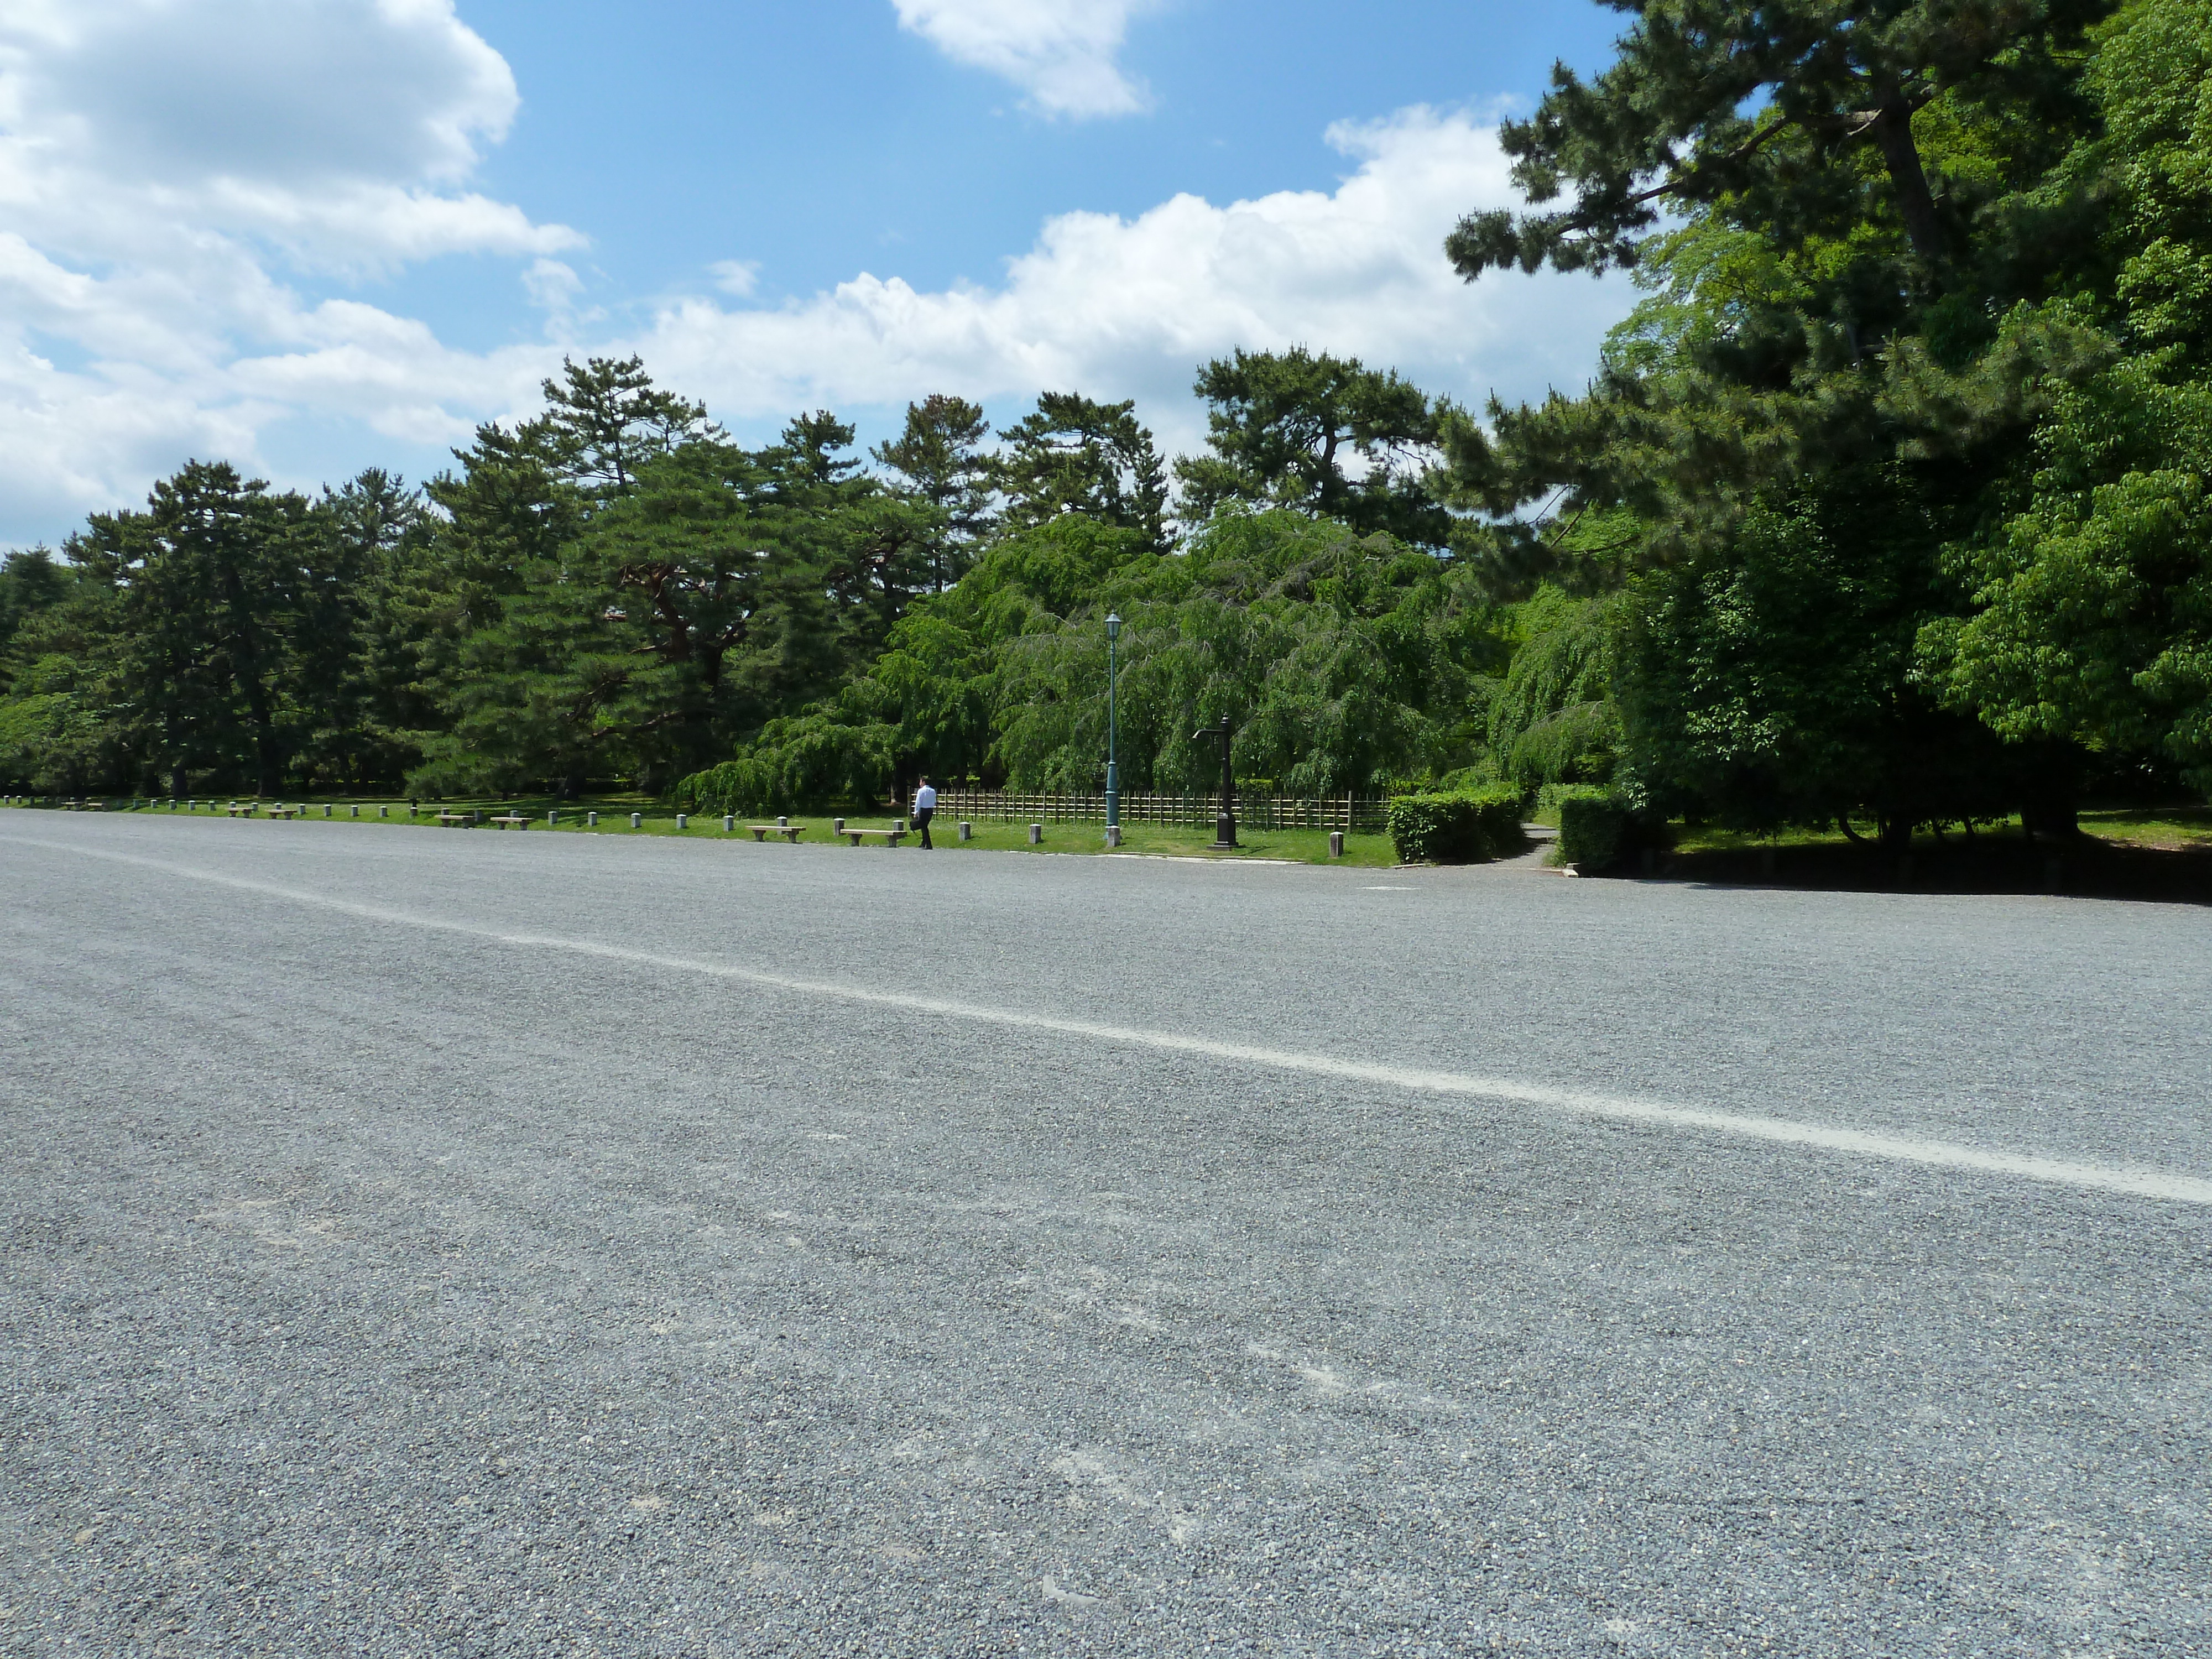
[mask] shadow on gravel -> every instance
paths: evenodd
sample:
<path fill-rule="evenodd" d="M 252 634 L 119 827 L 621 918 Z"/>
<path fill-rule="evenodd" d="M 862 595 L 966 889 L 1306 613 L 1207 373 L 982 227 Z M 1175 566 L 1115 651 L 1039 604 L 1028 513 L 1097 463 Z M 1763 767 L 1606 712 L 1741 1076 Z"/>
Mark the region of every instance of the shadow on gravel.
<path fill-rule="evenodd" d="M 1963 895 L 2040 895 L 2212 905 L 2212 851 L 2122 846 L 2086 835 L 2066 842 L 1953 837 L 1942 845 L 1917 842 L 1909 854 L 1893 854 L 1876 847 L 1783 847 L 1768 853 L 1759 849 L 1657 853 L 1595 874 L 1609 878 L 1656 878 L 1719 886 Z"/>

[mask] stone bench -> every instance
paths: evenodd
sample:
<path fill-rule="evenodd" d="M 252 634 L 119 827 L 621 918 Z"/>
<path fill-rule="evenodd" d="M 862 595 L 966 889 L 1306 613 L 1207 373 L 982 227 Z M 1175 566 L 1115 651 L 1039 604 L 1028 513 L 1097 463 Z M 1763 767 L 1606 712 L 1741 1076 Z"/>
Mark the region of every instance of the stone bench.
<path fill-rule="evenodd" d="M 892 830 L 858 829 L 848 827 L 838 832 L 846 836 L 854 847 L 860 845 L 863 837 L 874 837 L 882 839 L 887 846 L 896 847 L 909 832 L 903 830 Z"/>
<path fill-rule="evenodd" d="M 798 844 L 804 830 L 804 825 L 763 824 L 750 824 L 745 827 L 750 830 L 757 842 L 763 842 L 769 833 L 776 834 L 793 844 Z"/>

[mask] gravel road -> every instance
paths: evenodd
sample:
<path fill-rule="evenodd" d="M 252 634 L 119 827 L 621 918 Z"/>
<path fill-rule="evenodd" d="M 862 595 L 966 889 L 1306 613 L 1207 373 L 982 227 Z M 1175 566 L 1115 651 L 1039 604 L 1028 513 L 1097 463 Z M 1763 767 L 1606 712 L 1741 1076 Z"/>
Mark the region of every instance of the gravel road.
<path fill-rule="evenodd" d="M 1723 890 L 1495 870 L 1357 870 L 9 811 L 0 817 L 0 1653 L 125 1655 L 2087 1655 L 2212 1653 L 2212 916 L 2203 909 L 2063 900 Z"/>

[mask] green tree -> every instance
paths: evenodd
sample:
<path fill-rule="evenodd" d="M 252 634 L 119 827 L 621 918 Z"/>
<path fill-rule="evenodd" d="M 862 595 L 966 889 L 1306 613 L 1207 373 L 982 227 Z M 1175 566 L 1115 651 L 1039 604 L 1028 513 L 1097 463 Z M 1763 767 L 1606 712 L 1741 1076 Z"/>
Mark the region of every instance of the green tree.
<path fill-rule="evenodd" d="M 2035 827 L 2065 828 L 2077 762 L 2039 746 L 2008 745 L 1970 716 L 1942 709 L 1913 674 L 1916 635 L 1925 617 L 1946 604 L 1943 577 L 1926 556 L 1926 531 L 1911 506 L 1907 482 L 1893 477 L 1796 502 L 1789 512 L 1754 510 L 1725 546 L 1655 573 L 1638 589 L 1616 689 L 1629 738 L 1632 788 L 1658 806 L 1709 811 L 1739 828 L 1870 818 L 1891 843 L 1901 843 L 1916 825 L 1996 817 L 2019 809 Z"/>
<path fill-rule="evenodd" d="M 875 446 L 873 458 L 894 474 L 893 493 L 921 509 L 922 547 L 930 592 L 941 592 L 966 573 L 979 546 L 995 529 L 991 465 L 980 447 L 990 431 L 981 407 L 955 397 L 933 393 L 920 404 L 909 404 L 900 437 Z"/>
<path fill-rule="evenodd" d="M 1506 656 L 1498 614 L 1451 566 L 1384 535 L 1361 537 L 1342 524 L 1279 509 L 1217 513 L 1179 556 L 1158 554 L 1142 532 L 1070 512 L 1001 538 L 956 588 L 919 602 L 894 629 L 890 652 L 830 699 L 768 727 L 731 761 L 685 781 L 685 798 L 745 811 L 878 797 L 922 770 L 1039 788 L 1095 789 L 1105 756 L 1105 613 L 1123 615 L 1121 753 L 1129 790 L 1206 788 L 1218 763 L 1189 741 L 1192 729 L 1227 714 L 1239 728 L 1234 758 L 1240 775 L 1297 792 L 1332 794 L 1463 765 L 1480 748 L 1482 687 Z"/>
<path fill-rule="evenodd" d="M 1067 513 L 1079 513 L 1103 525 L 1139 531 L 1154 549 L 1166 550 L 1167 477 L 1151 434 L 1134 417 L 1133 401 L 1103 405 L 1072 392 L 1042 395 L 1036 410 L 1004 432 L 1005 449 L 993 462 L 992 482 L 1005 499 L 1005 524 L 1012 531 L 1030 528 Z"/>
<path fill-rule="evenodd" d="M 434 480 L 427 491 L 441 514 L 424 536 L 403 542 L 370 619 L 371 649 L 392 721 L 386 746 L 416 752 L 410 785 L 430 792 L 543 781 L 574 791 L 591 775 L 628 774 L 647 763 L 623 742 L 629 724 L 609 711 L 630 678 L 614 631 L 625 614 L 619 579 L 601 580 L 605 561 L 575 550 L 592 526 L 633 500 L 643 477 L 687 448 L 721 443 L 702 407 L 657 388 L 636 360 L 565 362 L 562 379 L 545 381 L 546 412 L 511 429 L 488 423 L 457 457 L 459 470 Z"/>
<path fill-rule="evenodd" d="M 33 621 L 64 601 L 70 586 L 70 568 L 57 562 L 49 549 L 41 546 L 10 552 L 0 563 L 0 692 L 7 687 L 10 654 L 19 634 Z"/>
<path fill-rule="evenodd" d="M 1613 694 L 1622 597 L 1619 593 L 1579 599 L 1548 585 L 1514 611 L 1518 646 L 1488 708 L 1487 734 L 1497 772 L 1529 792 L 1547 785 L 1611 782 L 1622 737 Z"/>
<path fill-rule="evenodd" d="M 2101 361 L 2094 333 L 2049 300 L 2099 264 L 2096 203 L 2054 182 L 2097 118 L 2080 84 L 2086 27 L 2103 8 L 2033 3 L 1756 7 L 1668 2 L 1638 6 L 1613 66 L 1588 84 L 1563 70 L 1534 118 L 1507 127 L 1517 179 L 1539 210 L 1470 215 L 1447 248 L 1469 280 L 1497 267 L 1632 268 L 1650 296 L 1610 340 L 1589 392 L 1511 410 L 1492 402 L 1489 431 L 1462 424 L 1447 434 L 1463 522 L 1455 548 L 1495 593 L 1523 594 L 1547 579 L 1587 593 L 1626 585 L 1631 598 L 1611 613 L 1640 638 L 1638 693 L 1614 708 L 1627 773 L 1657 799 L 1745 821 L 1847 811 L 1955 817 L 1986 808 L 1994 787 L 2051 823 L 2080 758 L 2045 744 L 1993 761 L 1984 733 L 1936 708 L 1909 641 L 1973 605 L 1946 550 L 1985 525 L 2022 486 L 2025 438 L 2062 394 Z M 1789 582 L 1827 597 L 1827 610 L 1802 608 Z M 1706 664 L 1699 675 L 1658 674 L 1665 662 Z"/>
<path fill-rule="evenodd" d="M 702 407 L 656 386 L 636 356 L 622 362 L 594 357 L 580 367 L 564 358 L 562 378 L 542 383 L 548 409 L 531 427 L 549 470 L 596 500 L 614 499 L 632 489 L 644 464 L 694 439 L 717 435 Z"/>
<path fill-rule="evenodd" d="M 107 621 L 114 595 L 88 580 L 85 568 L 37 548 L 12 554 L 0 569 L 0 773 L 12 787 L 76 793 L 122 769 L 126 757 L 99 661 L 112 629 Z"/>
<path fill-rule="evenodd" d="M 301 739 L 299 646 L 311 635 L 313 572 L 303 560 L 307 502 L 295 494 L 272 495 L 264 482 L 246 481 L 228 464 L 194 462 L 155 486 L 146 511 L 96 514 L 68 549 L 92 582 L 112 596 L 97 654 L 112 699 L 112 714 L 141 769 L 169 780 L 173 793 L 189 793 L 193 775 L 209 775 L 270 793 L 281 786 Z"/>
<path fill-rule="evenodd" d="M 1988 182 L 1972 164 L 1947 167 L 1929 153 L 1928 137 L 1948 119 L 1984 118 L 2003 128 L 2078 106 L 2073 78 L 2086 29 L 2110 9 L 2104 0 L 1792 0 L 1753 6 L 1734 0 L 1607 0 L 1635 18 L 1607 70 L 1587 83 L 1562 64 L 1534 117 L 1500 126 L 1514 180 L 1530 201 L 1542 204 L 1571 192 L 1571 206 L 1538 213 L 1489 210 L 1466 217 L 1446 245 L 1455 266 L 1469 279 L 1491 268 L 1593 270 L 1638 264 L 1664 211 L 1766 232 L 1788 246 L 1875 226 L 1899 228 L 1921 267 L 1919 287 L 1967 250 L 1972 208 Z"/>
<path fill-rule="evenodd" d="M 1954 567 L 1974 588 L 1972 616 L 1934 621 L 1922 632 L 1923 665 L 1953 708 L 1974 712 L 2008 738 L 2073 741 L 2113 761 L 2134 755 L 2182 769 L 2201 791 L 2212 792 L 2212 11 L 2183 0 L 2131 4 L 2103 31 L 2086 82 L 2104 118 L 2104 131 L 2079 147 L 2059 187 L 2112 204 L 2105 246 L 2115 275 L 2053 305 L 2095 321 L 2108 340 L 2108 367 L 2061 394 L 2034 434 L 2035 471 L 2027 500 L 1991 533 L 1969 538 L 1954 550 Z"/>
<path fill-rule="evenodd" d="M 458 652 L 450 731 L 427 742 L 420 785 L 511 787 L 541 779 L 573 792 L 591 777 L 632 777 L 647 787 L 706 763 L 766 723 L 823 696 L 879 652 L 922 575 L 921 542 L 908 505 L 890 501 L 849 455 L 853 428 L 821 412 L 793 420 L 777 445 L 749 452 L 715 437 L 696 437 L 642 463 L 626 493 L 577 515 L 567 537 L 520 562 L 495 619 L 467 634 Z"/>
<path fill-rule="evenodd" d="M 1236 351 L 1232 358 L 1211 362 L 1200 372 L 1194 391 L 1209 404 L 1209 456 L 1181 459 L 1175 466 L 1185 518 L 1200 524 L 1224 502 L 1280 507 L 1341 520 L 1364 532 L 1384 532 L 1415 544 L 1441 548 L 1449 538 L 1453 520 L 1427 484 L 1449 406 L 1432 401 L 1395 373 L 1366 369 L 1358 362 L 1297 348 L 1285 353 Z"/>
<path fill-rule="evenodd" d="M 295 763 L 356 789 L 368 781 L 396 781 L 414 757 L 413 745 L 399 735 L 413 712 L 406 672 L 412 663 L 393 658 L 384 623 L 393 580 L 428 528 L 423 499 L 394 476 L 374 468 L 312 503 L 295 538 L 303 575 L 298 623 L 290 642 L 295 700 L 302 732 Z"/>

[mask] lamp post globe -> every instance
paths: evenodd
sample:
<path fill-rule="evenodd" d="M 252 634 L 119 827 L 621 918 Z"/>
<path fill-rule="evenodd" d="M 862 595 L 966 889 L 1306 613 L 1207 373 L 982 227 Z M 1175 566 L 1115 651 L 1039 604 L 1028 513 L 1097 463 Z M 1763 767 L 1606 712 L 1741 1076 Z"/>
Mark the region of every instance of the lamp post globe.
<path fill-rule="evenodd" d="M 1109 658 L 1109 753 L 1106 773 L 1105 801 L 1107 838 L 1109 842 L 1118 842 L 1119 821 L 1118 811 L 1117 708 L 1118 679 L 1117 644 L 1122 624 L 1118 614 L 1109 613 L 1105 622 Z"/>

